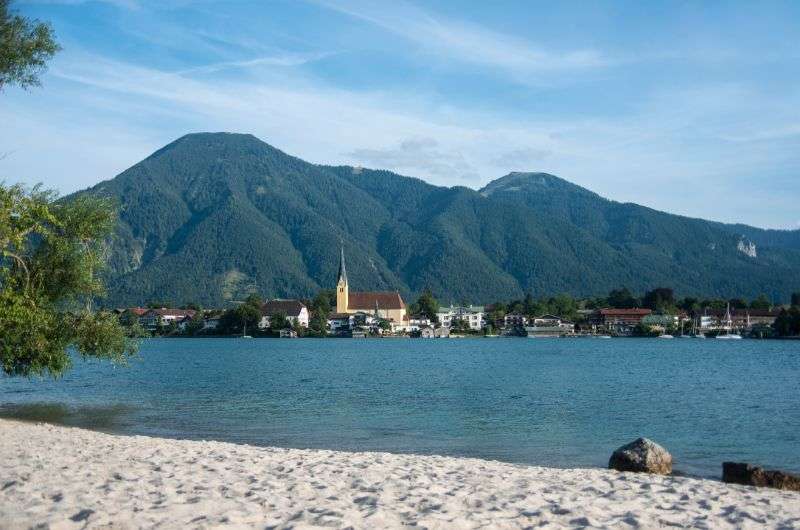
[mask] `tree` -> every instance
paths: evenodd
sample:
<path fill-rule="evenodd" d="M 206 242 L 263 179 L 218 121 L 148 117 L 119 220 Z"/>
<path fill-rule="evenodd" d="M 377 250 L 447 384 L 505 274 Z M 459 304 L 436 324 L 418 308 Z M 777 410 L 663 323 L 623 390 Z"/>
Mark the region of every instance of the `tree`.
<path fill-rule="evenodd" d="M 117 219 L 112 203 L 104 199 L 87 196 L 79 196 L 69 201 L 56 201 L 55 193 L 36 187 L 30 190 L 18 185 L 8 187 L 0 184 L 0 334 L 0 359 L 4 373 L 11 375 L 61 375 L 70 367 L 72 361 L 67 349 L 74 348 L 82 357 L 99 357 L 123 363 L 136 349 L 136 343 L 130 339 L 116 315 L 105 311 L 94 312 L 92 308 L 94 300 L 103 295 L 104 287 L 100 277 L 104 264 L 107 240 Z"/>
<path fill-rule="evenodd" d="M 731 309 L 746 309 L 748 306 L 747 302 L 743 299 L 739 298 L 734 298 L 729 300 L 729 302 Z"/>
<path fill-rule="evenodd" d="M 184 331 L 185 335 L 193 336 L 199 333 L 203 330 L 204 324 L 204 316 L 202 310 L 197 309 L 195 314 L 192 318 L 187 324 Z"/>
<path fill-rule="evenodd" d="M 273 332 L 278 332 L 283 329 L 290 328 L 292 327 L 290 322 L 288 321 L 286 312 L 279 311 L 270 315 L 270 330 Z"/>
<path fill-rule="evenodd" d="M 518 300 L 516 300 L 509 303 L 508 310 L 508 314 L 524 314 L 525 306 L 523 302 Z"/>
<path fill-rule="evenodd" d="M 642 301 L 643 306 L 654 311 L 664 311 L 675 307 L 675 303 L 674 294 L 672 288 L 658 287 L 646 293 Z"/>
<path fill-rule="evenodd" d="M 147 303 L 146 307 L 149 309 L 171 308 L 175 305 L 171 301 L 167 300 L 157 300 L 155 301 L 151 301 Z"/>
<path fill-rule="evenodd" d="M 261 299 L 258 295 L 250 294 L 246 300 L 235 309 L 236 315 L 242 325 L 248 327 L 252 330 L 256 328 L 262 317 L 262 310 L 261 310 L 263 303 Z"/>
<path fill-rule="evenodd" d="M 7 85 L 17 85 L 23 88 L 40 85 L 39 76 L 46 66 L 46 62 L 50 59 L 60 50 L 60 46 L 55 42 L 53 31 L 49 24 L 36 21 L 29 20 L 11 11 L 9 7 L 10 0 L 0 0 L 0 91 Z"/>
<path fill-rule="evenodd" d="M 577 316 L 577 305 L 573 297 L 567 294 L 561 294 L 550 299 L 548 304 L 550 309 L 548 312 L 566 319 L 575 320 Z"/>
<path fill-rule="evenodd" d="M 252 330 L 256 328 L 261 319 L 261 299 L 256 295 L 250 295 L 247 299 L 235 308 L 225 311 L 220 320 L 219 328 L 222 334 L 232 334 L 243 333 L 246 327 Z"/>
<path fill-rule="evenodd" d="M 638 301 L 627 288 L 623 287 L 624 288 L 613 290 L 609 293 L 608 300 L 609 307 L 623 309 L 633 308 L 638 305 Z"/>
<path fill-rule="evenodd" d="M 791 294 L 791 306 L 798 307 L 800 307 L 800 292 L 796 293 Z"/>
<path fill-rule="evenodd" d="M 332 303 L 335 304 L 335 291 L 329 290 L 324 290 L 319 292 L 311 303 L 309 308 L 311 315 L 309 326 L 309 334 L 313 336 L 322 337 L 327 336 L 328 320 L 331 311 Z"/>
<path fill-rule="evenodd" d="M 750 308 L 757 310 L 769 310 L 772 306 L 771 302 L 766 295 L 762 294 L 750 303 Z"/>
<path fill-rule="evenodd" d="M 713 299 L 711 300 L 704 300 L 701 304 L 701 308 L 708 308 L 717 311 L 724 311 L 727 306 L 727 302 L 723 300 L 717 299 Z"/>
<path fill-rule="evenodd" d="M 686 297 L 677 303 L 677 305 L 679 308 L 690 313 L 697 314 L 701 309 L 701 305 L 700 301 L 696 298 L 692 297 Z"/>
<path fill-rule="evenodd" d="M 499 323 L 504 322 L 505 317 L 507 313 L 507 307 L 505 304 L 498 301 L 491 305 L 491 308 L 486 316 L 486 321 L 494 327 Z"/>
<path fill-rule="evenodd" d="M 525 297 L 523 301 L 523 310 L 525 315 L 530 315 L 535 313 L 536 308 L 536 304 L 533 297 L 530 293 L 526 293 Z"/>
<path fill-rule="evenodd" d="M 431 322 L 438 322 L 437 314 L 440 306 L 438 302 L 430 290 L 426 288 L 412 306 L 412 313 L 426 316 Z"/>
<path fill-rule="evenodd" d="M 800 308 L 794 306 L 789 310 L 783 309 L 780 314 L 776 319 L 773 326 L 776 335 L 784 337 L 791 336 L 800 336 Z"/>

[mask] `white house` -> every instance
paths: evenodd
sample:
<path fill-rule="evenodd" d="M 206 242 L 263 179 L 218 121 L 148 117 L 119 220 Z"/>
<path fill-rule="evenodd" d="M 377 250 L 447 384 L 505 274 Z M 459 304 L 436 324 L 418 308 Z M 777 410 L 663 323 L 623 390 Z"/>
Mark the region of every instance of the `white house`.
<path fill-rule="evenodd" d="M 187 317 L 191 318 L 195 315 L 196 311 L 192 310 L 188 310 L 161 308 L 159 309 L 150 309 L 139 318 L 139 322 L 142 327 L 151 331 L 155 330 L 160 327 L 168 326 L 171 324 L 177 324 Z"/>
<path fill-rule="evenodd" d="M 516 313 L 509 313 L 504 316 L 504 328 L 509 329 L 521 327 L 525 327 L 528 323 L 528 318 L 524 315 Z"/>
<path fill-rule="evenodd" d="M 556 337 L 564 335 L 573 334 L 575 328 L 574 323 L 553 315 L 545 315 L 532 319 L 531 325 L 525 328 L 529 336 L 538 337 Z"/>
<path fill-rule="evenodd" d="M 408 316 L 401 322 L 391 322 L 391 329 L 392 333 L 415 333 L 425 326 L 429 326 L 433 323 L 428 318 L 422 315 L 414 315 Z"/>
<path fill-rule="evenodd" d="M 483 306 L 455 306 L 451 305 L 450 307 L 441 307 L 437 313 L 437 317 L 441 325 L 449 328 L 453 327 L 456 323 L 461 322 L 466 323 L 471 330 L 481 330 L 485 324 L 485 312 Z"/>
<path fill-rule="evenodd" d="M 331 313 L 328 317 L 328 327 L 331 333 L 336 333 L 349 331 L 354 327 L 355 315 L 348 313 Z"/>
<path fill-rule="evenodd" d="M 298 300 L 284 299 L 274 299 L 263 304 L 261 309 L 262 317 L 259 323 L 259 328 L 264 329 L 270 327 L 271 318 L 275 315 L 281 313 L 286 315 L 286 319 L 294 326 L 308 327 L 309 323 L 309 312 L 306 306 Z"/>

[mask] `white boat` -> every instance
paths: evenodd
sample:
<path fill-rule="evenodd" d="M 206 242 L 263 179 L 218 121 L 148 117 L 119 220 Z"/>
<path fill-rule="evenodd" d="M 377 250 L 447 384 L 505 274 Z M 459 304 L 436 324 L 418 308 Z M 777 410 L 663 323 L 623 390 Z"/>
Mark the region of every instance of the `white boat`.
<path fill-rule="evenodd" d="M 613 338 L 609 335 L 599 335 L 595 337 L 599 339 L 610 339 Z"/>
<path fill-rule="evenodd" d="M 716 336 L 716 339 L 725 340 L 741 340 L 742 336 L 737 333 L 730 333 L 733 328 L 733 324 L 732 317 L 730 311 L 730 303 L 728 303 L 725 317 L 723 329 L 725 330 L 725 334 L 720 334 Z"/>
<path fill-rule="evenodd" d="M 659 335 L 658 338 L 663 339 L 673 339 L 674 337 L 673 335 L 669 334 L 661 334 L 663 335 Z"/>

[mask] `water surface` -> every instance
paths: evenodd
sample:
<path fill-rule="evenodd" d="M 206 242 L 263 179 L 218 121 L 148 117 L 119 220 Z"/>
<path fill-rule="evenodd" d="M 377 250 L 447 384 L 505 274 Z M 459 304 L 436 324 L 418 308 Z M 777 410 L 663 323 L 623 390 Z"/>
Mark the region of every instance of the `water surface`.
<path fill-rule="evenodd" d="M 677 471 L 719 477 L 722 460 L 739 460 L 800 472 L 800 341 L 725 341 L 686 339 L 490 339 L 410 340 L 153 339 L 143 342 L 138 359 L 125 368 L 98 362 L 79 362 L 61 381 L 0 378 L 0 415 L 50 421 L 114 432 L 304 448 L 383 451 L 470 456 L 520 463 L 564 467 L 606 466 L 611 450 L 639 436 L 649 436 L 672 451 Z"/>

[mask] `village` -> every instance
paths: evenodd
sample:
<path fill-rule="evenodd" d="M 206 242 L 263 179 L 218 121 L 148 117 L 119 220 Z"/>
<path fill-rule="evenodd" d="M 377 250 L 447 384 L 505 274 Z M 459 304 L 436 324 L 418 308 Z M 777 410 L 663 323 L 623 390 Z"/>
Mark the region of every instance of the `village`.
<path fill-rule="evenodd" d="M 333 337 L 398 337 L 441 338 L 472 336 L 506 336 L 544 338 L 596 336 L 601 337 L 662 336 L 678 332 L 679 336 L 715 336 L 727 332 L 767 339 L 781 310 L 731 310 L 729 314 L 716 312 L 696 317 L 686 314 L 658 314 L 647 308 L 583 310 L 577 310 L 583 318 L 575 322 L 553 314 L 534 316 L 515 313 L 506 314 L 499 320 L 492 320 L 493 306 L 447 306 L 439 309 L 434 319 L 419 314 L 408 315 L 399 322 L 383 316 L 384 309 L 379 307 L 374 312 L 330 313 L 327 318 L 327 335 Z M 219 333 L 224 312 L 220 310 L 205 310 L 135 307 L 116 311 L 125 320 L 132 315 L 147 333 L 161 335 L 186 335 L 191 326 L 201 323 L 192 336 L 222 336 L 230 333 Z M 301 300 L 275 299 L 262 304 L 262 315 L 253 334 L 286 338 L 307 336 L 312 312 Z M 271 323 L 276 317 L 284 324 L 277 329 Z M 242 335 L 248 337 L 247 330 L 243 329 Z"/>
<path fill-rule="evenodd" d="M 379 337 L 451 338 L 473 336 L 502 336 L 544 338 L 567 337 L 672 337 L 765 338 L 776 336 L 775 322 L 784 315 L 789 315 L 786 307 L 770 305 L 763 300 L 759 303 L 727 302 L 724 308 L 719 302 L 711 306 L 675 307 L 673 302 L 649 307 L 633 307 L 639 302 L 629 295 L 610 297 L 608 306 L 597 307 L 597 303 L 576 304 L 570 299 L 561 305 L 565 314 L 538 313 L 528 304 L 455 305 L 440 306 L 429 292 L 424 293 L 417 302 L 408 306 L 398 291 L 357 292 L 350 290 L 344 254 L 342 250 L 335 293 L 322 294 L 323 300 L 276 299 L 264 301 L 255 296 L 242 303 L 237 310 L 155 307 L 135 307 L 116 310 L 122 322 L 137 327 L 146 335 L 173 336 L 238 336 L 248 338 L 255 336 L 290 338 L 309 336 L 358 338 Z M 657 289 L 649 293 L 662 302 L 672 297 L 671 290 Z M 797 297 L 793 297 L 789 311 L 796 311 Z"/>

